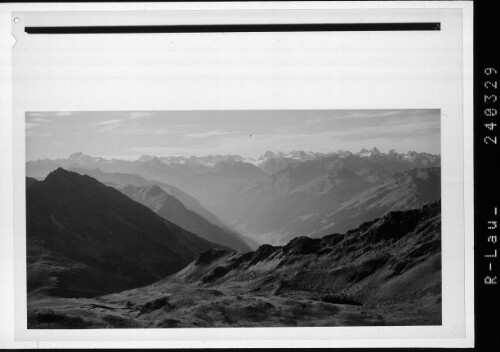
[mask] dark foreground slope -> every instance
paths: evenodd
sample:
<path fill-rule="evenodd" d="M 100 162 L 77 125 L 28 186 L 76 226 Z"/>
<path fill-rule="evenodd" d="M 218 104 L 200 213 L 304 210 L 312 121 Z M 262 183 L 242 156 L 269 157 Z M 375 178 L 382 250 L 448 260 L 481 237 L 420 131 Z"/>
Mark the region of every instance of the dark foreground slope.
<path fill-rule="evenodd" d="M 391 325 L 441 325 L 441 234 L 440 201 L 418 209 L 401 212 L 392 212 L 384 217 L 365 223 L 358 228 L 342 235 L 334 234 L 318 239 L 304 237 L 296 238 L 283 247 L 261 246 L 257 251 L 243 254 L 225 250 L 209 250 L 179 272 L 149 286 L 100 297 L 94 300 L 34 300 L 29 307 L 29 326 L 39 328 L 70 327 L 133 327 L 308 326 Z"/>
<path fill-rule="evenodd" d="M 27 264 L 28 292 L 30 296 L 39 294 L 68 297 L 90 297 L 140 286 L 154 282 L 181 269 L 203 252 L 217 246 L 165 220 L 146 207 L 132 200 L 118 191 L 102 184 L 88 176 L 84 176 L 59 168 L 48 175 L 44 181 L 34 182 L 27 190 Z"/>

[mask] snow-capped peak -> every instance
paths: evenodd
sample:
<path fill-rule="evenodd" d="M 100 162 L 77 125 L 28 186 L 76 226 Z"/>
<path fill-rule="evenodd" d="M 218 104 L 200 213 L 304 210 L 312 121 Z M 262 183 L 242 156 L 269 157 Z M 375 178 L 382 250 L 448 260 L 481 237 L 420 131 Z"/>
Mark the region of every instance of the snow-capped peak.
<path fill-rule="evenodd" d="M 143 162 L 151 161 L 157 158 L 154 156 L 145 155 L 141 156 L 138 160 L 138 161 Z"/>

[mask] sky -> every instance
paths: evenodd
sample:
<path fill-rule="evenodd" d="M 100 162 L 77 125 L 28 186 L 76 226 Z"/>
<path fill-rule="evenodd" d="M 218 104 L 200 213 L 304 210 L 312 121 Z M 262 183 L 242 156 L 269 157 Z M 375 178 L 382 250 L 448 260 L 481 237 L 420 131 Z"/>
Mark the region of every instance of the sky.
<path fill-rule="evenodd" d="M 394 149 L 399 152 L 406 152 L 410 150 L 440 154 L 440 109 L 412 110 L 272 110 L 264 111 L 252 110 L 230 111 L 145 111 L 27 112 L 25 125 L 26 137 L 26 160 L 65 158 L 76 151 L 95 156 L 133 160 L 143 155 L 166 156 L 197 156 L 223 154 L 236 154 L 246 157 L 258 157 L 268 150 L 275 152 L 288 152 L 294 150 L 329 152 L 341 149 L 356 152 L 362 149 L 375 147 L 384 152 Z"/>

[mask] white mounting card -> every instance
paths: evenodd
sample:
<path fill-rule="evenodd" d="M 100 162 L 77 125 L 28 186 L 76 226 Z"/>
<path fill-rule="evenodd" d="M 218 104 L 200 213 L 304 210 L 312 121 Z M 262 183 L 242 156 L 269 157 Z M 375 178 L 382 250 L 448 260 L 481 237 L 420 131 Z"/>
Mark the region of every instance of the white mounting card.
<path fill-rule="evenodd" d="M 0 68 L 2 79 L 0 86 L 1 111 L 0 130 L 1 193 L 7 200 L 1 204 L 0 275 L 6 287 L 0 294 L 0 346 L 5 347 L 84 347 L 388 347 L 466 347 L 474 345 L 473 266 L 472 101 L 472 2 L 330 2 L 230 3 L 24 4 L 0 5 Z M 259 323 L 237 327 L 215 324 L 199 327 L 163 328 L 148 326 L 102 329 L 29 328 L 29 261 L 27 257 L 26 191 L 27 163 L 42 159 L 65 160 L 71 153 L 80 151 L 107 160 L 138 161 L 142 155 L 153 155 L 166 163 L 178 156 L 201 158 L 208 155 L 237 154 L 253 167 L 262 169 L 259 158 L 267 150 L 289 153 L 297 149 L 327 154 L 341 149 L 355 153 L 365 146 L 388 156 L 392 148 L 401 156 L 411 149 L 440 156 L 441 244 L 440 324 L 377 324 L 332 323 L 291 326 L 270 323 L 264 319 Z M 25 28 L 98 26 L 322 24 L 408 23 L 440 23 L 439 30 L 363 30 L 167 33 L 29 34 Z M 284 245 L 288 242 L 266 241 L 269 231 L 256 233 L 249 220 L 244 224 L 230 221 L 232 208 L 213 203 L 194 187 L 173 179 L 156 179 L 159 183 L 168 181 L 195 197 L 224 223 L 249 236 L 259 244 Z M 353 314 L 359 310 L 338 303 L 338 309 Z M 237 127 L 229 124 L 231 118 L 244 120 Z M 279 232 L 288 240 L 295 236 Z M 301 213 L 302 219 L 311 214 Z"/>

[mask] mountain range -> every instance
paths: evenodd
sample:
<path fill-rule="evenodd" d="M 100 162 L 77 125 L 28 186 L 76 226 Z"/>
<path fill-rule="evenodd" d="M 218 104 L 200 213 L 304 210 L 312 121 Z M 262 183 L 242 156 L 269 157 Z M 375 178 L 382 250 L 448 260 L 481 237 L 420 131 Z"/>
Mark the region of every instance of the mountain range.
<path fill-rule="evenodd" d="M 222 163 L 239 165 L 244 164 L 252 164 L 268 174 L 274 173 L 293 164 L 311 160 L 318 160 L 326 158 L 337 157 L 344 159 L 350 157 L 358 157 L 393 165 L 394 168 L 398 164 L 403 168 L 440 166 L 440 155 L 410 151 L 406 153 L 398 153 L 394 149 L 385 154 L 374 147 L 370 151 L 364 148 L 356 153 L 341 150 L 329 153 L 294 151 L 288 153 L 267 151 L 257 159 L 230 154 L 226 155 L 192 156 L 188 157 L 179 156 L 171 157 L 161 157 L 144 155 L 136 160 L 106 159 L 101 157 L 93 157 L 79 152 L 71 154 L 68 158 L 58 159 L 44 159 L 34 160 L 26 162 L 27 175 L 34 178 L 42 178 L 60 166 L 66 169 L 73 167 L 89 168 L 94 167 L 106 172 L 119 172 L 128 173 L 124 170 L 133 170 L 137 168 L 144 168 L 148 165 L 162 164 L 180 170 L 184 168 L 194 170 L 205 171 L 216 168 L 218 164 Z M 270 166 L 273 162 L 283 166 L 276 168 Z"/>
<path fill-rule="evenodd" d="M 83 174 L 88 174 L 102 181 L 118 185 L 151 186 L 156 184 L 166 193 L 175 197 L 189 210 L 196 213 L 214 225 L 240 238 L 251 248 L 264 243 L 280 245 L 299 235 L 321 236 L 329 231 L 338 232 L 359 226 L 364 220 L 383 215 L 389 211 L 409 209 L 440 199 L 440 156 L 418 152 L 398 153 L 393 150 L 385 154 L 373 147 L 354 153 L 342 150 L 330 153 L 318 153 L 299 151 L 287 153 L 274 153 L 270 151 L 255 159 L 232 155 L 221 155 L 201 157 L 166 157 L 144 156 L 136 160 L 107 159 L 75 153 L 66 159 L 30 161 L 26 163 L 27 176 L 41 178 L 57 167 L 71 169 Z M 418 170 L 429 170 L 429 178 L 425 183 L 412 175 Z M 365 200 L 370 203 L 370 208 L 364 209 Z M 405 200 L 407 196 L 412 197 L 413 201 Z"/>
<path fill-rule="evenodd" d="M 354 153 L 343 151 L 320 153 L 297 151 L 286 153 L 267 152 L 256 160 L 235 155 L 196 157 L 164 157 L 144 156 L 136 160 L 107 159 L 76 153 L 65 159 L 26 162 L 28 328 L 185 327 L 387 325 L 441 325 L 441 183 L 440 156 L 426 153 L 383 153 L 375 148 Z"/>

